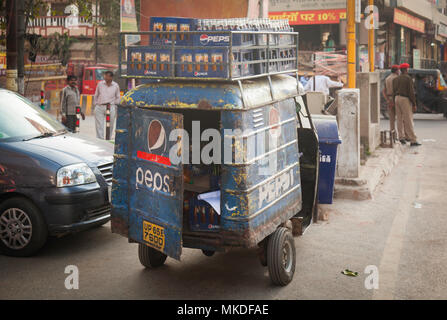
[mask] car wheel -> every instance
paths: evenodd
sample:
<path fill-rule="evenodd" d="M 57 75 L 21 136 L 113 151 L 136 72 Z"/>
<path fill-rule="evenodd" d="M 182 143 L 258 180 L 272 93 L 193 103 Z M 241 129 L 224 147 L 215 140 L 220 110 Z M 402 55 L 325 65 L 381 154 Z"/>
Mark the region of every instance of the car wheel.
<path fill-rule="evenodd" d="M 163 253 L 144 244 L 139 244 L 138 253 L 139 259 L 141 264 L 147 268 L 156 268 L 162 266 L 165 262 L 168 256 Z"/>
<path fill-rule="evenodd" d="M 280 227 L 271 235 L 268 241 L 267 252 L 267 262 L 269 274 L 272 281 L 275 285 L 285 286 L 291 282 L 294 275 L 296 263 L 296 251 L 293 237 L 290 231 L 286 228 Z"/>
<path fill-rule="evenodd" d="M 48 234 L 46 223 L 39 210 L 33 203 L 26 199 L 22 198 L 12 198 L 0 203 L 0 252 L 6 255 L 21 257 L 34 255 L 42 248 L 46 241 Z"/>

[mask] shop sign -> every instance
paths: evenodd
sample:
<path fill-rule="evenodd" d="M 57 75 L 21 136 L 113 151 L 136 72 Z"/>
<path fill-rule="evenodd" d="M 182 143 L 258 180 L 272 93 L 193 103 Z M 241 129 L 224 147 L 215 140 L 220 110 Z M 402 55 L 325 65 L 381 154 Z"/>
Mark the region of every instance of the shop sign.
<path fill-rule="evenodd" d="M 323 1 L 317 0 L 269 0 L 269 9 L 271 12 L 290 11 L 324 10 L 341 9 L 346 9 L 346 0 L 327 0 Z"/>
<path fill-rule="evenodd" d="M 418 32 L 425 33 L 425 22 L 421 19 L 415 17 L 405 12 L 398 9 L 394 9 L 394 23 L 398 24 L 411 29 L 418 31 Z"/>
<path fill-rule="evenodd" d="M 447 26 L 443 24 L 439 24 L 441 25 L 438 25 L 438 32 L 437 32 L 439 36 L 443 36 L 441 37 L 447 38 Z"/>
<path fill-rule="evenodd" d="M 294 11 L 272 12 L 269 13 L 269 19 L 288 19 L 290 25 L 301 25 L 324 24 L 336 24 L 340 23 L 340 20 L 346 19 L 346 9 L 337 9 L 333 10 L 322 10 L 300 11 Z"/>

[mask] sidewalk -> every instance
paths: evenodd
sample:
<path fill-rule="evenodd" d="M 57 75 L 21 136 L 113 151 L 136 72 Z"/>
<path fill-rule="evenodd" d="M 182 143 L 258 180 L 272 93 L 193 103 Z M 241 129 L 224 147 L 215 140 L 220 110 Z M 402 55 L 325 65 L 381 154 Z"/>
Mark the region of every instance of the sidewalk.
<path fill-rule="evenodd" d="M 341 199 L 364 200 L 372 199 L 375 191 L 378 186 L 383 183 L 385 177 L 389 175 L 404 153 L 409 147 L 401 146 L 398 142 L 393 148 L 377 148 L 367 160 L 365 165 L 361 166 L 360 170 L 360 174 L 358 178 L 348 179 L 335 177 L 334 197 Z"/>

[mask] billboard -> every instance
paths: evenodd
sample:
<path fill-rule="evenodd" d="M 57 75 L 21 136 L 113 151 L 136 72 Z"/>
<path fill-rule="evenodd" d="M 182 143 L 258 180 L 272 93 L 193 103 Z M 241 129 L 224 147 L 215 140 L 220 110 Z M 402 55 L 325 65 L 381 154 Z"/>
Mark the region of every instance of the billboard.
<path fill-rule="evenodd" d="M 138 31 L 137 21 L 136 19 L 135 0 L 121 0 L 120 17 L 120 32 L 134 32 Z M 134 44 L 140 41 L 140 35 L 126 35 L 126 45 Z"/>

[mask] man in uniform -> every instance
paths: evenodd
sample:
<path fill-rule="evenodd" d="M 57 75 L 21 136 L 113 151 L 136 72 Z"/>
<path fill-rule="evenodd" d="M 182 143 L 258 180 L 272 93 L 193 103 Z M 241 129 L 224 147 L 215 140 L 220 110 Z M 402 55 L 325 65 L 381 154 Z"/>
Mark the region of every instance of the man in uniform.
<path fill-rule="evenodd" d="M 399 76 L 399 71 L 400 67 L 397 65 L 393 65 L 391 69 L 391 73 L 385 80 L 385 85 L 383 90 L 382 93 L 386 101 L 387 101 L 388 109 L 390 124 L 390 128 L 391 132 L 395 131 L 396 127 L 395 128 L 396 114 L 394 101 L 393 86 L 393 80 Z"/>
<path fill-rule="evenodd" d="M 393 80 L 393 91 L 396 111 L 398 132 L 400 141 L 402 144 L 406 144 L 405 138 L 411 141 L 411 146 L 420 146 L 421 144 L 417 142 L 417 138 L 414 132 L 413 118 L 413 114 L 416 110 L 416 100 L 413 80 L 408 74 L 409 64 L 405 63 L 400 65 L 401 75 Z"/>
<path fill-rule="evenodd" d="M 79 91 L 77 87 L 77 77 L 73 75 L 68 75 L 67 80 L 68 86 L 64 87 L 61 93 L 61 106 L 62 122 L 70 131 L 75 132 L 77 119 L 76 111 L 76 107 L 78 107 L 80 102 L 80 95 Z M 84 118 L 84 114 L 82 113 L 82 117 Z"/>

